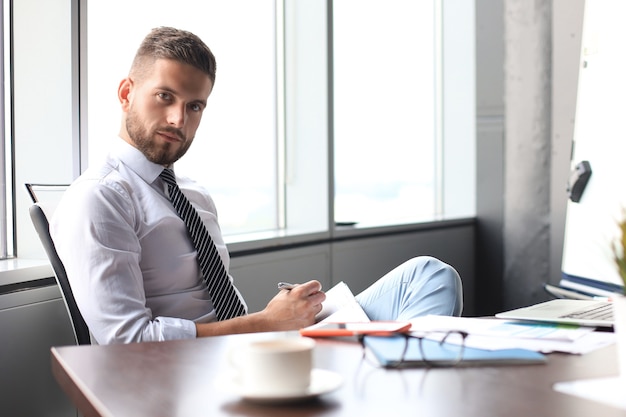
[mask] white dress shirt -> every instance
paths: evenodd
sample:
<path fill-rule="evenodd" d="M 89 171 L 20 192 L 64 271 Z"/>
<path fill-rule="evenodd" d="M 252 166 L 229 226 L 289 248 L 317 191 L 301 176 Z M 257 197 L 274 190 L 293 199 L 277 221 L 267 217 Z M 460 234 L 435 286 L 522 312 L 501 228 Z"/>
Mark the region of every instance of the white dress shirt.
<path fill-rule="evenodd" d="M 96 342 L 101 344 L 168 340 L 197 337 L 194 322 L 210 322 L 216 320 L 214 308 L 201 276 L 196 259 L 196 251 L 185 226 L 168 199 L 165 183 L 158 177 L 164 166 L 149 162 L 141 152 L 121 139 L 117 139 L 116 146 L 100 165 L 91 167 L 69 187 L 57 208 L 50 224 L 51 233 L 59 255 L 65 267 L 77 304 Z M 228 272 L 230 258 L 218 224 L 215 206 L 207 191 L 191 180 L 176 176 L 179 187 L 197 210 L 213 240 Z"/>

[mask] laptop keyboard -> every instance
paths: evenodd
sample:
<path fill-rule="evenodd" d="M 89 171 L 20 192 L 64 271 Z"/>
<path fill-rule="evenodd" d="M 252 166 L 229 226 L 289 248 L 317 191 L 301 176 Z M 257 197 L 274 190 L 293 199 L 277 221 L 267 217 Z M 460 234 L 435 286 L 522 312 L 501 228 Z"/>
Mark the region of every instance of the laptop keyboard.
<path fill-rule="evenodd" d="M 559 318 L 564 318 L 592 320 L 602 320 L 613 321 L 613 308 L 612 304 L 608 303 L 607 304 L 603 304 L 593 308 L 588 308 L 561 316 Z"/>

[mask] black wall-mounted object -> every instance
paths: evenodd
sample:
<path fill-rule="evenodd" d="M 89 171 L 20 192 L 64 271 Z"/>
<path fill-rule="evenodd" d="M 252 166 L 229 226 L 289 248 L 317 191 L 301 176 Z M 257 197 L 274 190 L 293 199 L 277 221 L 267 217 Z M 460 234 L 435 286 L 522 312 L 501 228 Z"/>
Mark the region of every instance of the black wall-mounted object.
<path fill-rule="evenodd" d="M 586 186 L 592 173 L 592 170 L 589 162 L 585 160 L 580 162 L 579 162 L 571 172 L 567 192 L 568 190 L 569 197 L 572 202 L 579 202 Z"/>

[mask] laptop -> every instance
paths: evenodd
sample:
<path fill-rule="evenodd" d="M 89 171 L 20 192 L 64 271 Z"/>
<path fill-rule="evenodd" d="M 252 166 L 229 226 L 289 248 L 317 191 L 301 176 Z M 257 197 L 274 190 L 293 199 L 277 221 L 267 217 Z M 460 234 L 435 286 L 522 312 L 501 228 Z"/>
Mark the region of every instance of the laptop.
<path fill-rule="evenodd" d="M 556 323 L 571 324 L 583 326 L 604 327 L 612 327 L 614 322 L 613 317 L 613 309 L 611 301 L 601 300 L 554 299 L 549 301 L 496 314 L 496 318 Z"/>

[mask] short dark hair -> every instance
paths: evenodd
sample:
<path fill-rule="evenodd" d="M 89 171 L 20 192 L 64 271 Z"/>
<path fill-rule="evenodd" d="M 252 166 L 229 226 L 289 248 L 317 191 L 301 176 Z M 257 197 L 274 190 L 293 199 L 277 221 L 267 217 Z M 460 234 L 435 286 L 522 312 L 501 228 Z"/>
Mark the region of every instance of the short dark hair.
<path fill-rule="evenodd" d="M 208 75 L 213 83 L 215 82 L 216 66 L 216 61 L 214 55 L 206 44 L 196 35 L 187 31 L 170 27 L 160 27 L 154 29 L 145 37 L 137 51 L 130 70 L 131 74 L 141 77 L 143 72 L 147 70 L 147 64 L 153 63 L 156 59 L 168 59 L 190 65 L 202 71 Z"/>

